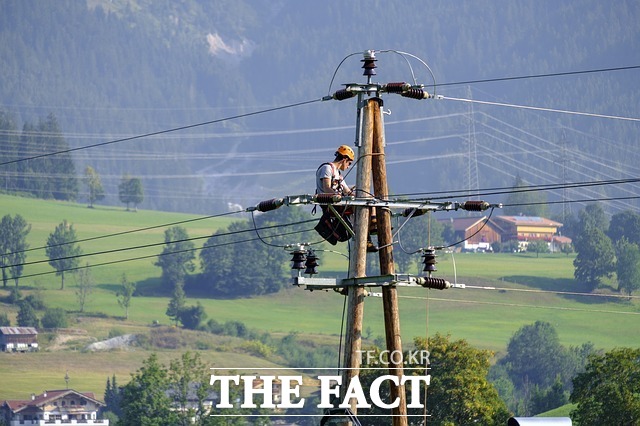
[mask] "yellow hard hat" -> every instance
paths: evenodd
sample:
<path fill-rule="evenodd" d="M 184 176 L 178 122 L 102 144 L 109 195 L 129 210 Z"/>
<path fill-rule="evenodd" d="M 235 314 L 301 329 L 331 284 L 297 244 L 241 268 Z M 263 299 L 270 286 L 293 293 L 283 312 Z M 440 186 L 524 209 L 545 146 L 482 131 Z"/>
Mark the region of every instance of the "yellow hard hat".
<path fill-rule="evenodd" d="M 352 148 L 346 145 L 342 145 L 340 146 L 339 146 L 336 152 L 336 155 L 340 154 L 341 155 L 347 157 L 352 161 L 354 160 L 355 156 L 354 152 Z"/>

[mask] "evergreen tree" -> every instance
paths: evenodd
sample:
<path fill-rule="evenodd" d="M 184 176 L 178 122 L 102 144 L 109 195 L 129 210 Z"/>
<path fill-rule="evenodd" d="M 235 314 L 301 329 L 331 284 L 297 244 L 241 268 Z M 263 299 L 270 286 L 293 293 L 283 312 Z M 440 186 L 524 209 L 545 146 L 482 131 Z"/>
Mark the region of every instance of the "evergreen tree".
<path fill-rule="evenodd" d="M 7 163 L 19 159 L 19 133 L 13 115 L 6 111 L 0 110 L 0 132 L 3 136 L 2 147 L 0 151 L 0 163 Z M 0 189 L 9 192 L 18 191 L 18 166 L 16 162 L 9 164 L 4 164 L 0 169 Z"/>
<path fill-rule="evenodd" d="M 41 119 L 36 126 L 29 123 L 24 124 L 21 136 L 19 158 L 23 159 L 41 156 L 28 161 L 22 161 L 18 163 L 19 180 L 17 185 L 21 190 L 29 192 L 40 198 L 53 198 L 59 200 L 75 200 L 78 192 L 78 183 L 74 163 L 69 152 L 69 146 L 62 134 L 55 116 L 51 114 L 45 119 Z"/>
<path fill-rule="evenodd" d="M 112 379 L 107 378 L 107 382 L 104 397 L 104 401 L 106 406 L 104 410 L 114 413 L 117 417 L 121 417 L 122 415 L 121 403 L 122 399 L 122 389 L 118 386 L 115 373 L 113 374 Z"/>
<path fill-rule="evenodd" d="M 49 259 L 49 263 L 56 271 L 56 275 L 61 276 L 61 290 L 64 290 L 64 282 L 65 272 L 78 266 L 80 261 L 78 257 L 81 253 L 81 249 L 76 243 L 77 237 L 73 225 L 64 220 L 55 229 L 48 237 L 46 249 L 46 254 Z"/>
<path fill-rule="evenodd" d="M 78 181 L 74 163 L 70 153 L 65 151 L 69 151 L 69 146 L 62 134 L 57 119 L 54 114 L 49 114 L 46 119 L 39 123 L 38 131 L 40 132 L 41 144 L 45 148 L 44 153 L 56 153 L 48 161 L 49 166 L 48 170 L 43 170 L 43 173 L 49 173 L 56 177 L 53 179 L 43 178 L 50 182 L 51 187 L 50 191 L 54 199 L 61 200 L 76 200 L 78 191 Z"/>

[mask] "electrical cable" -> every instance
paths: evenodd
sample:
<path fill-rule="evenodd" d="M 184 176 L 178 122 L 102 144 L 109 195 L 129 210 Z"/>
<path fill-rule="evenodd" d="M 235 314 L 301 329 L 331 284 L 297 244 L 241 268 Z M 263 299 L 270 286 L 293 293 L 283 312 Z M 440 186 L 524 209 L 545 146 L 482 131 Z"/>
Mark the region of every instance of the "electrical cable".
<path fill-rule="evenodd" d="M 594 73 L 599 73 L 617 71 L 639 69 L 640 65 L 634 65 L 632 66 L 616 67 L 575 71 L 539 74 L 533 74 L 521 76 L 505 77 L 493 78 L 444 83 L 439 84 L 440 87 L 444 86 L 461 85 L 466 85 L 482 83 L 495 82 L 509 81 L 526 79 L 543 78 L 576 75 Z"/>
<path fill-rule="evenodd" d="M 598 297 L 609 298 L 632 299 L 640 299 L 640 296 L 630 295 L 621 295 L 609 294 L 593 293 L 571 292 L 564 291 L 544 290 L 530 289 L 508 288 L 488 286 L 480 286 L 466 285 L 465 283 L 465 288 L 474 289 L 518 292 L 565 295 L 578 296 Z"/>
<path fill-rule="evenodd" d="M 550 108 L 530 106 L 521 105 L 498 102 L 484 101 L 460 98 L 449 97 L 441 95 L 438 95 L 438 99 L 457 101 L 464 102 L 468 102 L 486 105 L 499 106 L 540 111 L 560 113 L 574 115 L 585 116 L 599 118 L 614 119 L 627 121 L 640 122 L 640 118 L 617 116 L 593 113 L 574 111 L 565 110 Z"/>
<path fill-rule="evenodd" d="M 640 312 L 604 310 L 595 310 L 574 308 L 536 305 L 532 305 L 509 303 L 478 301 L 459 299 L 435 298 L 431 298 L 432 301 L 451 302 L 460 303 L 479 304 L 500 306 L 509 307 L 527 308 L 548 309 L 572 311 L 595 313 L 617 314 L 634 315 L 640 315 Z M 416 296 L 399 295 L 398 298 L 413 299 L 424 300 L 424 297 Z"/>
<path fill-rule="evenodd" d="M 42 158 L 103 146 L 155 136 L 194 128 L 247 117 L 300 106 L 322 101 L 322 99 L 315 99 L 287 105 L 275 107 L 249 113 L 235 115 L 219 119 L 188 125 L 163 130 L 104 142 L 52 152 L 8 161 L 0 163 L 1 166 Z"/>
<path fill-rule="evenodd" d="M 94 237 L 90 237 L 71 241 L 55 244 L 31 248 L 20 251 L 12 252 L 4 254 L 7 256 L 20 253 L 24 253 L 32 251 L 45 249 L 49 247 L 55 247 L 78 243 L 119 236 L 161 228 L 174 226 L 187 223 L 208 219 L 246 212 L 244 209 L 240 211 L 230 212 L 215 215 L 211 215 L 198 218 L 190 219 L 169 223 L 141 228 L 109 234 L 102 235 Z"/>
<path fill-rule="evenodd" d="M 147 259 L 161 256 L 165 256 L 195 251 L 203 250 L 237 244 L 254 241 L 258 241 L 258 238 L 251 238 L 249 239 L 241 240 L 223 243 L 211 246 L 198 247 L 171 252 L 141 256 L 94 264 L 64 269 L 38 273 L 34 273 L 20 276 L 19 278 L 25 278 L 53 274 L 57 274 L 61 272 L 67 272 L 85 269 L 134 261 Z M 311 231 L 311 229 L 298 231 L 293 231 L 272 236 L 267 238 L 272 238 L 290 235 L 293 235 Z M 8 279 L 13 279 L 13 277 L 9 277 Z"/>
<path fill-rule="evenodd" d="M 216 234 L 205 236 L 194 237 L 166 242 L 151 243 L 142 245 L 124 247 L 96 252 L 87 253 L 71 256 L 67 256 L 51 259 L 46 259 L 3 266 L 3 268 L 9 268 L 19 266 L 25 266 L 62 260 L 66 260 L 80 258 L 90 256 L 117 253 L 125 251 L 134 250 L 153 247 L 180 243 L 204 239 L 216 238 L 220 237 L 236 235 L 241 233 L 252 232 L 256 230 L 249 228 L 220 234 Z M 309 220 L 286 224 L 272 225 L 261 227 L 262 231 L 263 230 L 304 224 L 315 221 L 312 219 Z M 281 235 L 275 235 L 274 236 L 270 236 L 267 238 L 274 238 Z M 169 254 L 183 252 L 181 251 L 169 253 Z M 261 241 L 262 241 L 262 237 L 258 236 Z"/>
<path fill-rule="evenodd" d="M 437 247 L 443 249 L 444 249 L 452 247 L 456 245 L 461 244 L 470 239 L 479 233 L 486 225 L 490 219 L 492 215 L 495 208 L 493 207 L 492 207 L 488 216 L 482 225 L 472 234 L 468 237 L 462 240 L 452 244 L 447 245 L 442 247 Z"/>
<path fill-rule="evenodd" d="M 551 184 L 529 185 L 505 187 L 495 187 L 480 189 L 476 195 L 480 196 L 499 195 L 550 190 L 568 189 L 586 187 L 614 185 L 633 183 L 640 183 L 640 178 L 630 178 L 628 179 L 617 179 L 579 182 L 562 184 Z M 434 192 L 394 194 L 393 197 L 413 197 L 421 195 L 430 195 L 429 200 L 448 199 L 463 195 L 468 195 L 469 189 L 463 190 L 454 190 L 438 191 Z M 441 196 L 433 197 L 431 195 L 439 195 L 446 194 Z"/>

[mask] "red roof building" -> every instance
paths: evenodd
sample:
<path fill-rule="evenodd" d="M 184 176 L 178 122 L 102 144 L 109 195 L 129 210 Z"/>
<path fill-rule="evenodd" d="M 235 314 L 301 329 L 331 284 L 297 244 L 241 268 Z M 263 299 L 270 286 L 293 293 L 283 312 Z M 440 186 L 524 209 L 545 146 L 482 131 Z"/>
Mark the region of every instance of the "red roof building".
<path fill-rule="evenodd" d="M 15 426 L 27 424 L 43 425 L 58 424 L 76 424 L 109 426 L 109 420 L 97 419 L 98 410 L 105 405 L 96 399 L 93 393 L 81 393 L 71 389 L 59 390 L 46 391 L 39 395 L 32 394 L 29 400 L 5 400 L 0 406 L 1 417 L 8 426 Z"/>
<path fill-rule="evenodd" d="M 444 224 L 449 225 L 453 228 L 455 241 L 451 241 L 448 243 L 464 242 L 463 250 L 491 250 L 491 244 L 495 242 L 501 242 L 503 230 L 492 219 L 488 219 L 485 215 L 481 217 L 470 217 L 443 219 L 438 221 Z"/>

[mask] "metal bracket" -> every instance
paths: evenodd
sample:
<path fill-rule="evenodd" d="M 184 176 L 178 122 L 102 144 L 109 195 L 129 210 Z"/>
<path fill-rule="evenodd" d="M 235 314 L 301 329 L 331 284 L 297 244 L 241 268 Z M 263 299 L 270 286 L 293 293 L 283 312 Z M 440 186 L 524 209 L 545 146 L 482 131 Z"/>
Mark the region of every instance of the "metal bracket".
<path fill-rule="evenodd" d="M 311 291 L 316 290 L 339 289 L 350 287 L 376 287 L 395 286 L 418 287 L 425 287 L 424 283 L 425 278 L 406 274 L 387 274 L 389 275 L 371 276 L 341 279 L 333 278 L 318 278 L 299 276 L 292 278 L 293 285 L 299 286 L 305 286 L 305 289 Z M 445 288 L 453 287 L 449 282 Z"/>

